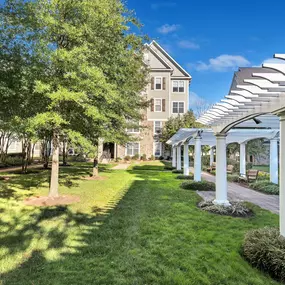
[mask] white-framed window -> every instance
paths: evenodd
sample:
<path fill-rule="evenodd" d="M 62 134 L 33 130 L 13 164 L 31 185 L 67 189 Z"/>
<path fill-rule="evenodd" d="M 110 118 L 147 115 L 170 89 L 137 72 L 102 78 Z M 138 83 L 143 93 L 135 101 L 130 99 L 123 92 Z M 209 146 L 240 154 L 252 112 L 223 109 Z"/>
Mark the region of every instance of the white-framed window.
<path fill-rule="evenodd" d="M 139 127 L 131 127 L 126 129 L 127 131 L 127 133 L 140 133 L 140 131 Z M 131 121 L 132 120 L 127 120 L 127 123 L 135 125 L 139 125 L 139 122 Z"/>
<path fill-rule="evenodd" d="M 183 114 L 185 113 L 184 108 L 184 102 L 182 101 L 178 102 L 172 102 L 172 113 L 175 114 Z"/>
<path fill-rule="evenodd" d="M 158 90 L 162 90 L 162 77 L 155 77 L 155 83 L 154 81 L 155 85 L 154 83 L 155 87 L 154 85 L 155 88 L 153 89 Z"/>
<path fill-rule="evenodd" d="M 185 91 L 185 82 L 180 80 L 174 80 L 173 82 L 172 80 L 172 85 L 173 93 L 184 93 Z"/>
<path fill-rule="evenodd" d="M 16 140 L 12 140 L 9 146 L 9 150 L 12 151 L 16 151 L 17 147 L 17 141 Z"/>
<path fill-rule="evenodd" d="M 156 98 L 154 100 L 154 111 L 157 112 L 162 112 L 162 99 Z"/>
<path fill-rule="evenodd" d="M 154 156 L 159 157 L 162 155 L 162 143 L 160 142 L 154 142 Z"/>
<path fill-rule="evenodd" d="M 128 128 L 127 131 L 129 133 L 138 133 L 141 131 L 137 128 Z"/>
<path fill-rule="evenodd" d="M 162 129 L 162 121 L 154 121 L 154 134 L 160 134 Z"/>
<path fill-rule="evenodd" d="M 131 143 L 127 143 L 126 146 L 126 155 L 133 156 L 137 154 L 139 154 L 140 150 L 140 144 L 135 142 L 129 142 Z"/>

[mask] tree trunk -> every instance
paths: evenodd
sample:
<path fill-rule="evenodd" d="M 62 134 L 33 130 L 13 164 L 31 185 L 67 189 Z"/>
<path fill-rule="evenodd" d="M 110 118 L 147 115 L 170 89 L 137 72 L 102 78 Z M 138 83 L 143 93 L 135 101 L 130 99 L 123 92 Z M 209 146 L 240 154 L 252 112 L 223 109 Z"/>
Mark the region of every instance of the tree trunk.
<path fill-rule="evenodd" d="M 63 140 L 63 149 L 62 153 L 63 157 L 63 165 L 66 166 L 67 165 L 66 156 L 66 142 L 64 138 Z"/>
<path fill-rule="evenodd" d="M 30 158 L 32 164 L 33 161 L 34 163 L 34 152 L 36 143 L 34 143 L 32 147 L 31 156 L 31 160 Z"/>
<path fill-rule="evenodd" d="M 93 163 L 93 175 L 94 179 L 96 177 L 98 177 L 98 161 L 97 157 L 95 157 Z"/>
<path fill-rule="evenodd" d="M 28 169 L 28 165 L 30 160 L 31 150 L 31 142 L 28 142 L 27 144 L 26 153 L 26 157 L 24 167 L 24 173 L 26 174 Z"/>
<path fill-rule="evenodd" d="M 59 171 L 59 139 L 58 134 L 55 130 L 53 137 L 53 144 L 52 163 L 51 175 L 50 184 L 49 197 L 58 197 L 59 195 L 58 189 Z"/>
<path fill-rule="evenodd" d="M 25 173 L 25 169 L 26 155 L 27 144 L 26 139 L 23 139 L 22 144 L 22 173 Z"/>

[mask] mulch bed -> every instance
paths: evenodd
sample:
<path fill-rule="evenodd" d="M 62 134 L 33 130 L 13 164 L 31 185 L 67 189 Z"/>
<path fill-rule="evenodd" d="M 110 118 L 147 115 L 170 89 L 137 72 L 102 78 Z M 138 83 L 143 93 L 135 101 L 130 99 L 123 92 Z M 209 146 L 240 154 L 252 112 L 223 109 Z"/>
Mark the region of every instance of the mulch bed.
<path fill-rule="evenodd" d="M 24 204 L 30 206 L 36 206 L 41 207 L 50 206 L 67 205 L 75 203 L 77 203 L 80 201 L 80 197 L 76 196 L 68 195 L 64 195 L 57 197 L 53 198 L 53 197 L 42 196 L 30 197 L 24 200 Z"/>
<path fill-rule="evenodd" d="M 6 181 L 10 180 L 10 177 L 0 176 L 0 180 L 2 180 Z"/>
<path fill-rule="evenodd" d="M 93 180 L 97 181 L 95 180 L 100 180 L 98 181 L 102 180 L 106 180 L 108 178 L 104 176 L 100 176 L 92 177 L 94 176 L 90 176 L 86 177 L 82 177 L 82 179 L 94 181 Z"/>

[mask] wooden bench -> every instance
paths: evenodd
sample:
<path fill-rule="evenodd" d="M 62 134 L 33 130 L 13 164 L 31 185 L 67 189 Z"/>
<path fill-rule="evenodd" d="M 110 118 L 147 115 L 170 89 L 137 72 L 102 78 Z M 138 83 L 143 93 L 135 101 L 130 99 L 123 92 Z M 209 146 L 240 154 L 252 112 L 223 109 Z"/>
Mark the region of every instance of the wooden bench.
<path fill-rule="evenodd" d="M 248 169 L 246 176 L 241 176 L 239 177 L 239 181 L 248 182 L 255 181 L 257 180 L 259 171 L 254 169 L 250 169 L 249 171 Z"/>
<path fill-rule="evenodd" d="M 227 168 L 227 172 L 228 174 L 232 174 L 234 169 L 234 166 L 232 165 L 228 165 Z"/>
<path fill-rule="evenodd" d="M 216 162 L 213 162 L 211 166 L 208 168 L 207 167 L 207 172 L 215 171 L 216 169 Z"/>

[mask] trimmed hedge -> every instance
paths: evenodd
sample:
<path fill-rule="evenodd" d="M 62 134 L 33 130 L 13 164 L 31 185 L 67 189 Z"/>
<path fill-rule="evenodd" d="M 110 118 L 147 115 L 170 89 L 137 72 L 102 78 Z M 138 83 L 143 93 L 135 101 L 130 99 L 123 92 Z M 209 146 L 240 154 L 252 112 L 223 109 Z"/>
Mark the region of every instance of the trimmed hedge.
<path fill-rule="evenodd" d="M 239 182 L 239 175 L 235 174 L 228 174 L 227 176 L 227 180 L 230 182 Z"/>
<path fill-rule="evenodd" d="M 177 174 L 183 174 L 183 170 L 173 170 L 172 173 Z"/>
<path fill-rule="evenodd" d="M 248 262 L 253 266 L 257 268 L 270 274 L 274 278 L 283 282 L 285 281 L 285 238 L 281 236 L 277 228 L 273 228 L 265 227 L 267 228 L 253 230 L 247 233 L 245 237 L 243 245 L 242 250 L 243 255 Z"/>
<path fill-rule="evenodd" d="M 218 205 L 213 204 L 213 201 L 203 201 L 198 204 L 198 205 L 202 210 L 221 215 L 231 216 L 234 217 L 247 217 L 252 216 L 253 213 L 251 209 L 249 209 L 244 203 L 237 201 L 233 201 L 229 203 L 232 205 L 228 206 Z"/>
<path fill-rule="evenodd" d="M 177 179 L 186 180 L 193 180 L 194 179 L 194 175 L 192 174 L 188 175 L 179 175 L 176 177 Z"/>
<path fill-rule="evenodd" d="M 164 170 L 171 170 L 171 171 L 175 169 L 175 167 L 170 166 L 166 166 L 165 165 Z"/>
<path fill-rule="evenodd" d="M 252 183 L 249 184 L 250 188 L 251 188 L 258 191 L 268 194 L 272 194 L 277 195 L 279 194 L 279 187 L 278 185 L 273 183 L 269 181 L 261 180 L 263 181 L 259 181 Z"/>
<path fill-rule="evenodd" d="M 180 185 L 182 189 L 191 190 L 208 191 L 215 191 L 215 183 L 206 181 L 196 182 L 198 181 L 186 181 L 188 182 L 184 182 Z"/>

